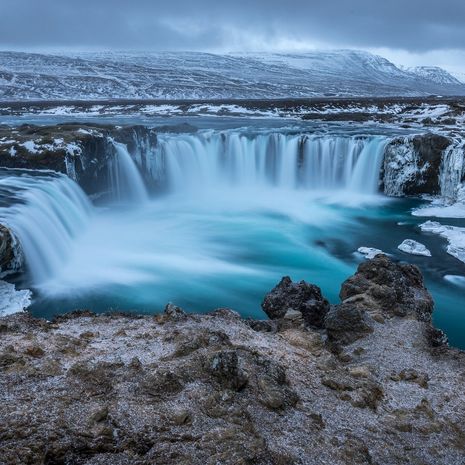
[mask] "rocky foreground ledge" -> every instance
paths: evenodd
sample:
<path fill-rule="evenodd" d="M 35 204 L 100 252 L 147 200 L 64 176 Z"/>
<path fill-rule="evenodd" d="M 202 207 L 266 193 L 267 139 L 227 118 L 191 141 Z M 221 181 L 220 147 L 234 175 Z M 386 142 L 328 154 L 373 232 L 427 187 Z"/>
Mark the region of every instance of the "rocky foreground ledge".
<path fill-rule="evenodd" d="M 330 306 L 316 286 L 286 278 L 264 299 L 263 307 L 270 317 L 267 321 L 245 320 L 232 310 L 221 309 L 209 314 L 188 314 L 171 304 L 157 316 L 95 315 L 89 312 L 76 312 L 48 322 L 21 313 L 0 320 L 0 464 L 200 464 L 381 464 L 463 464 L 465 455 L 465 353 L 447 347 L 444 335 L 430 325 L 433 303 L 417 267 L 393 263 L 383 254 L 360 265 L 358 272 L 341 286 L 341 304 Z"/>

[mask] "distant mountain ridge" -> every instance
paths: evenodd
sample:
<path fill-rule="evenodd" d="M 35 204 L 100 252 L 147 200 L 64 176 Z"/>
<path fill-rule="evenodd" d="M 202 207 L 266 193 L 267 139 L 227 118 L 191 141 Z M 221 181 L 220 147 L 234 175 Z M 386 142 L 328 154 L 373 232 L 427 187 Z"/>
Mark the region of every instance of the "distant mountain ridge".
<path fill-rule="evenodd" d="M 463 85 L 463 82 L 458 79 L 450 73 L 442 68 L 435 66 L 416 66 L 418 67 L 405 68 L 405 70 L 422 78 L 430 80 L 439 84 L 454 85 Z"/>
<path fill-rule="evenodd" d="M 302 53 L 247 53 L 215 54 L 196 52 L 114 52 L 54 54 L 44 54 L 13 52 L 0 52 L 0 101 L 29 100 L 170 99 L 238 99 L 297 98 L 331 96 L 345 97 L 372 96 L 465 95 L 465 85 L 442 68 L 432 67 L 420 67 L 409 69 L 401 69 L 386 59 L 368 52 L 349 50 L 331 50 Z"/>

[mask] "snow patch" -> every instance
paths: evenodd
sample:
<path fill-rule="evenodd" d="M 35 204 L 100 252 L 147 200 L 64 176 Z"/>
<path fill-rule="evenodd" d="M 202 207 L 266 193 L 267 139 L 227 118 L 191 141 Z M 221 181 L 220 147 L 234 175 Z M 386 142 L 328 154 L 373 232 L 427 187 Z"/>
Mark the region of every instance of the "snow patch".
<path fill-rule="evenodd" d="M 36 145 L 35 141 L 31 141 L 33 140 L 29 141 L 19 144 L 24 147 L 28 152 L 36 154 L 40 152 L 37 145 Z"/>
<path fill-rule="evenodd" d="M 75 143 L 68 143 L 66 146 L 66 153 L 71 156 L 77 156 L 81 155 L 82 151 L 81 147 Z"/>

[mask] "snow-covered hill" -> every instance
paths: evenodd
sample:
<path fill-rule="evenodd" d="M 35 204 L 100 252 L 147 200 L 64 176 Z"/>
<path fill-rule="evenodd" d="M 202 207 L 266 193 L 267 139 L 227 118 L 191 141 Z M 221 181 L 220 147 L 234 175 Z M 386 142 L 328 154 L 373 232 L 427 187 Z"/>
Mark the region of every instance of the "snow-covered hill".
<path fill-rule="evenodd" d="M 465 85 L 449 75 L 449 79 L 437 77 L 448 74 L 439 68 L 434 72 L 414 72 L 400 69 L 386 59 L 369 53 L 349 50 L 335 50 L 295 54 L 257 53 L 220 55 L 196 52 L 120 53 L 88 53 L 47 55 L 13 52 L 0 52 L 0 100 L 63 99 L 93 100 L 98 99 L 193 99 L 274 98 L 332 96 L 418 96 L 431 94 L 450 95 L 465 95 Z"/>
<path fill-rule="evenodd" d="M 408 68 L 406 70 L 422 78 L 429 80 L 438 84 L 453 85 L 462 85 L 463 83 L 451 74 L 442 68 L 435 66 L 416 66 L 418 67 Z"/>
<path fill-rule="evenodd" d="M 465 84 L 465 72 L 455 71 L 451 71 L 450 74 L 461 83 L 464 84 Z"/>

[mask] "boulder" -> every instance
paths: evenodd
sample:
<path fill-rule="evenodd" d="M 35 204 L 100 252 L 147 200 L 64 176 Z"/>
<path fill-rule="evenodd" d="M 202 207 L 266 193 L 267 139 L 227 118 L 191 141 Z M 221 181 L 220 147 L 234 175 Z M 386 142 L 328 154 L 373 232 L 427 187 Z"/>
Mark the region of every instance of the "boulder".
<path fill-rule="evenodd" d="M 226 350 L 224 351 L 220 351 L 213 355 L 208 361 L 206 368 L 209 373 L 224 387 L 238 391 L 244 388 L 248 381 L 247 375 L 240 366 L 240 359 L 236 350 Z"/>
<path fill-rule="evenodd" d="M 183 319 L 187 316 L 183 309 L 177 306 L 172 303 L 168 303 L 165 308 L 164 311 L 164 315 L 165 315 L 167 319 L 176 320 Z"/>
<path fill-rule="evenodd" d="M 341 304 L 332 306 L 325 319 L 325 325 L 329 341 L 341 344 L 349 344 L 373 331 L 369 316 L 365 311 L 352 304 Z"/>
<path fill-rule="evenodd" d="M 329 303 L 322 295 L 320 288 L 304 281 L 297 283 L 292 282 L 291 278 L 286 276 L 281 281 L 271 292 L 266 295 L 262 304 L 263 309 L 270 319 L 281 319 L 286 317 L 289 320 L 299 320 L 298 313 L 301 314 L 305 325 L 322 329 L 325 315 L 329 310 Z"/>
<path fill-rule="evenodd" d="M 384 317 L 401 316 L 410 316 L 422 321 L 430 322 L 434 305 L 432 297 L 424 285 L 422 274 L 416 266 L 408 264 L 395 263 L 385 255 L 377 255 L 376 257 L 359 265 L 357 272 L 343 283 L 340 293 L 340 297 L 343 302 L 353 306 L 374 312 L 380 312 Z"/>

